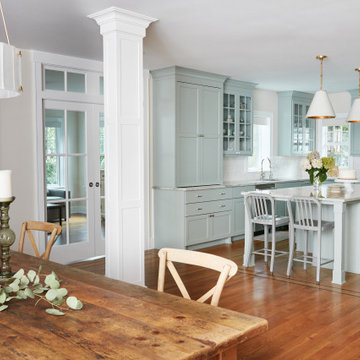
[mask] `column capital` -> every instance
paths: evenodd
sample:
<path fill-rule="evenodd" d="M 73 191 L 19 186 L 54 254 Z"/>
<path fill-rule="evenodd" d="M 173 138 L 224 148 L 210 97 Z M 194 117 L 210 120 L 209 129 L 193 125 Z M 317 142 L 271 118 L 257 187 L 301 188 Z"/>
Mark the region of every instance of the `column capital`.
<path fill-rule="evenodd" d="M 145 37 L 146 33 L 146 29 L 152 22 L 157 21 L 157 19 L 141 14 L 124 9 L 116 7 L 111 7 L 101 11 L 88 15 L 89 18 L 95 20 L 100 27 L 100 31 L 102 35 L 105 35 L 112 32 L 117 31 L 141 37 L 141 38 Z"/>

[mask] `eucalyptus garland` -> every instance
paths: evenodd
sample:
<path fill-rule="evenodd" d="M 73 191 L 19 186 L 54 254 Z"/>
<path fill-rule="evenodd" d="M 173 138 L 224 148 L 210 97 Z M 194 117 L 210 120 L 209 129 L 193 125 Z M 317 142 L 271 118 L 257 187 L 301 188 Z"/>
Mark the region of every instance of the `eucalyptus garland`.
<path fill-rule="evenodd" d="M 0 312 L 6 310 L 8 307 L 7 303 L 14 299 L 22 300 L 31 299 L 37 299 L 35 306 L 41 301 L 47 302 L 52 307 L 45 309 L 46 313 L 59 316 L 64 315 L 64 311 L 68 310 L 68 308 L 75 310 L 80 310 L 83 306 L 82 302 L 74 296 L 68 296 L 68 292 L 66 288 L 59 287 L 61 282 L 54 271 L 47 275 L 40 275 L 41 273 L 42 267 L 40 266 L 37 272 L 33 270 L 29 270 L 26 274 L 23 269 L 18 270 L 11 278 L 4 279 L 0 279 Z M 40 276 L 45 276 L 44 284 L 41 283 Z M 66 302 L 67 307 L 63 306 Z"/>

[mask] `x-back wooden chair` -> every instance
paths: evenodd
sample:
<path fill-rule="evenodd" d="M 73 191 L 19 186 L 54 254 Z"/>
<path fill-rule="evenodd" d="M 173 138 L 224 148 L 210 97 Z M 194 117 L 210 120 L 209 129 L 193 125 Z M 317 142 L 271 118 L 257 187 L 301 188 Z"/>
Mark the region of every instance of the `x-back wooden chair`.
<path fill-rule="evenodd" d="M 43 258 L 44 260 L 48 260 L 50 255 L 51 249 L 53 245 L 61 233 L 63 228 L 57 224 L 45 222 L 31 221 L 25 221 L 22 226 L 19 243 L 19 252 L 22 253 L 24 245 L 25 235 L 27 233 L 33 247 L 36 257 Z M 45 251 L 40 255 L 36 242 L 33 235 L 32 231 L 43 231 L 47 233 L 52 233 L 48 239 Z"/>
<path fill-rule="evenodd" d="M 158 286 L 158 291 L 164 292 L 165 272 L 167 266 L 174 279 L 183 297 L 187 299 L 191 299 L 188 292 L 175 267 L 173 262 L 199 266 L 220 272 L 216 285 L 197 300 L 199 302 L 204 302 L 211 297 L 211 305 L 216 306 L 218 305 L 221 294 L 226 281 L 227 281 L 237 273 L 238 267 L 233 261 L 211 254 L 188 250 L 167 248 L 164 248 L 159 251 L 158 255 L 160 259 L 159 263 Z"/>

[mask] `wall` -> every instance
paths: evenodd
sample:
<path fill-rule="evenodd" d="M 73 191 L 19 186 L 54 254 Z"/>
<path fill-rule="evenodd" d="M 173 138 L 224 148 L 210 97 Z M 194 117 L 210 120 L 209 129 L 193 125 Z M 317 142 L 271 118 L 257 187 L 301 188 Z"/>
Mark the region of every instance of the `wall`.
<path fill-rule="evenodd" d="M 16 241 L 12 248 L 17 248 L 21 225 L 24 220 L 34 220 L 37 213 L 37 195 L 36 172 L 36 136 L 35 113 L 34 69 L 32 59 L 32 52 L 24 50 L 22 58 L 22 80 L 24 92 L 19 96 L 11 99 L 0 99 L 0 169 L 9 169 L 13 171 L 12 179 L 13 193 L 16 198 L 10 209 L 10 226 L 16 234 Z M 26 244 L 25 251 L 30 247 Z"/>

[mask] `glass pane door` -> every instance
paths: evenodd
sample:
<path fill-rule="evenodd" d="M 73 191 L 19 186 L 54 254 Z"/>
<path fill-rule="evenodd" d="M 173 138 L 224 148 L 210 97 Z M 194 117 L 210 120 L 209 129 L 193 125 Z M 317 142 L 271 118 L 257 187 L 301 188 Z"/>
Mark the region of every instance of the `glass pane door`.
<path fill-rule="evenodd" d="M 46 221 L 59 223 L 62 227 L 62 233 L 52 250 L 52 260 L 62 262 L 69 262 L 87 258 L 97 255 L 95 251 L 95 239 L 101 236 L 96 223 L 100 222 L 99 207 L 95 208 L 95 199 L 100 183 L 100 176 L 94 176 L 95 170 L 99 167 L 94 155 L 99 159 L 99 146 L 92 146 L 95 132 L 99 137 L 99 121 L 95 121 L 94 105 L 79 104 L 51 101 L 45 101 L 44 106 L 45 168 L 46 190 Z"/>

